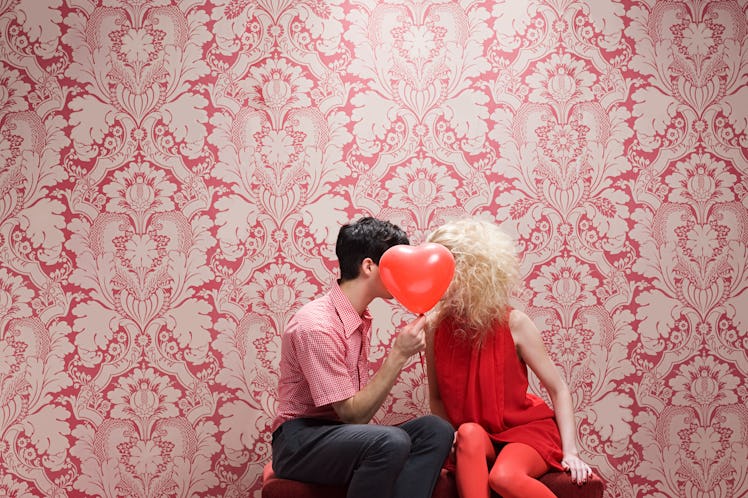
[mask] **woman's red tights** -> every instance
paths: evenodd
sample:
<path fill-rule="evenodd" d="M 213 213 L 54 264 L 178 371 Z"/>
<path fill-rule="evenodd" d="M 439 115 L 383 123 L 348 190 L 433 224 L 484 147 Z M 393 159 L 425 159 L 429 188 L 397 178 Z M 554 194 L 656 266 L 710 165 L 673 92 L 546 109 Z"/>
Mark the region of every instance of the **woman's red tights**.
<path fill-rule="evenodd" d="M 548 465 L 534 448 L 522 443 L 510 443 L 504 446 L 497 456 L 493 444 L 485 430 L 478 423 L 465 423 L 458 428 L 456 443 L 456 480 L 460 498 L 490 498 L 491 489 L 505 498 L 557 498 L 545 485 L 536 479 L 549 470 Z"/>

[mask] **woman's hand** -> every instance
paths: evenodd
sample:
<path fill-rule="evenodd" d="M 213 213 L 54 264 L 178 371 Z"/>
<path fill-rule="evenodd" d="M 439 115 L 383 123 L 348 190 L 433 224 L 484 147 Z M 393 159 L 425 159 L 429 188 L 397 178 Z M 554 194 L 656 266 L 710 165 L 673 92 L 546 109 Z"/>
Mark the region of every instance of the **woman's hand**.
<path fill-rule="evenodd" d="M 592 469 L 576 455 L 567 455 L 563 458 L 561 463 L 564 469 L 571 474 L 571 479 L 579 485 L 586 483 L 592 474 Z"/>

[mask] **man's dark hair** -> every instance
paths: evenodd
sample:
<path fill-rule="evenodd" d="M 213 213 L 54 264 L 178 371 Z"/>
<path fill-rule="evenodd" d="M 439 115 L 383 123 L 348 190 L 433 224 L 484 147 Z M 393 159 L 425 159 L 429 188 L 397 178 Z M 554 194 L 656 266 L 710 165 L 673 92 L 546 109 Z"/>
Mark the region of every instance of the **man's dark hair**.
<path fill-rule="evenodd" d="M 407 235 L 400 227 L 389 222 L 371 217 L 364 217 L 355 222 L 342 226 L 339 232 L 336 244 L 336 254 L 339 261 L 341 282 L 358 277 L 361 263 L 365 258 L 370 258 L 378 265 L 381 257 L 386 250 L 395 245 L 404 244 L 410 244 Z"/>

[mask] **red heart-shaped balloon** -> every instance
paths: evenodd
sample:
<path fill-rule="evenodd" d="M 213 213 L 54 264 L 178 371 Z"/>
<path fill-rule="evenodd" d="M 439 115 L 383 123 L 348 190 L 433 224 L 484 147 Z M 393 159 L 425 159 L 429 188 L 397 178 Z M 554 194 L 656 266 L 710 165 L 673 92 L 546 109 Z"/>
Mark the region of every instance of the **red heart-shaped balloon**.
<path fill-rule="evenodd" d="M 447 289 L 453 277 L 455 266 L 454 258 L 450 251 L 443 245 L 434 243 L 426 243 L 419 246 L 397 245 L 390 248 L 382 255 L 379 265 L 380 278 L 387 289 L 404 307 L 417 314 L 424 313 L 434 307 Z"/>

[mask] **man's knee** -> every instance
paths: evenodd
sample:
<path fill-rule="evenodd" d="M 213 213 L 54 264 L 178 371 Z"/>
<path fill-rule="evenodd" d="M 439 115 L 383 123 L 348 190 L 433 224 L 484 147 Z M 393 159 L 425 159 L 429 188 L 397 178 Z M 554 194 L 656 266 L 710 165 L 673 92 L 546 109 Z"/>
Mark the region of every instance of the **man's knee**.
<path fill-rule="evenodd" d="M 373 440 L 368 452 L 371 455 L 383 456 L 394 461 L 405 460 L 409 454 L 411 449 L 411 438 L 405 431 L 396 427 L 382 426 L 377 435 Z"/>
<path fill-rule="evenodd" d="M 428 438 L 438 443 L 439 446 L 447 445 L 451 447 L 454 437 L 454 429 L 450 423 L 441 417 L 433 415 L 426 415 L 420 418 L 421 419 Z"/>

